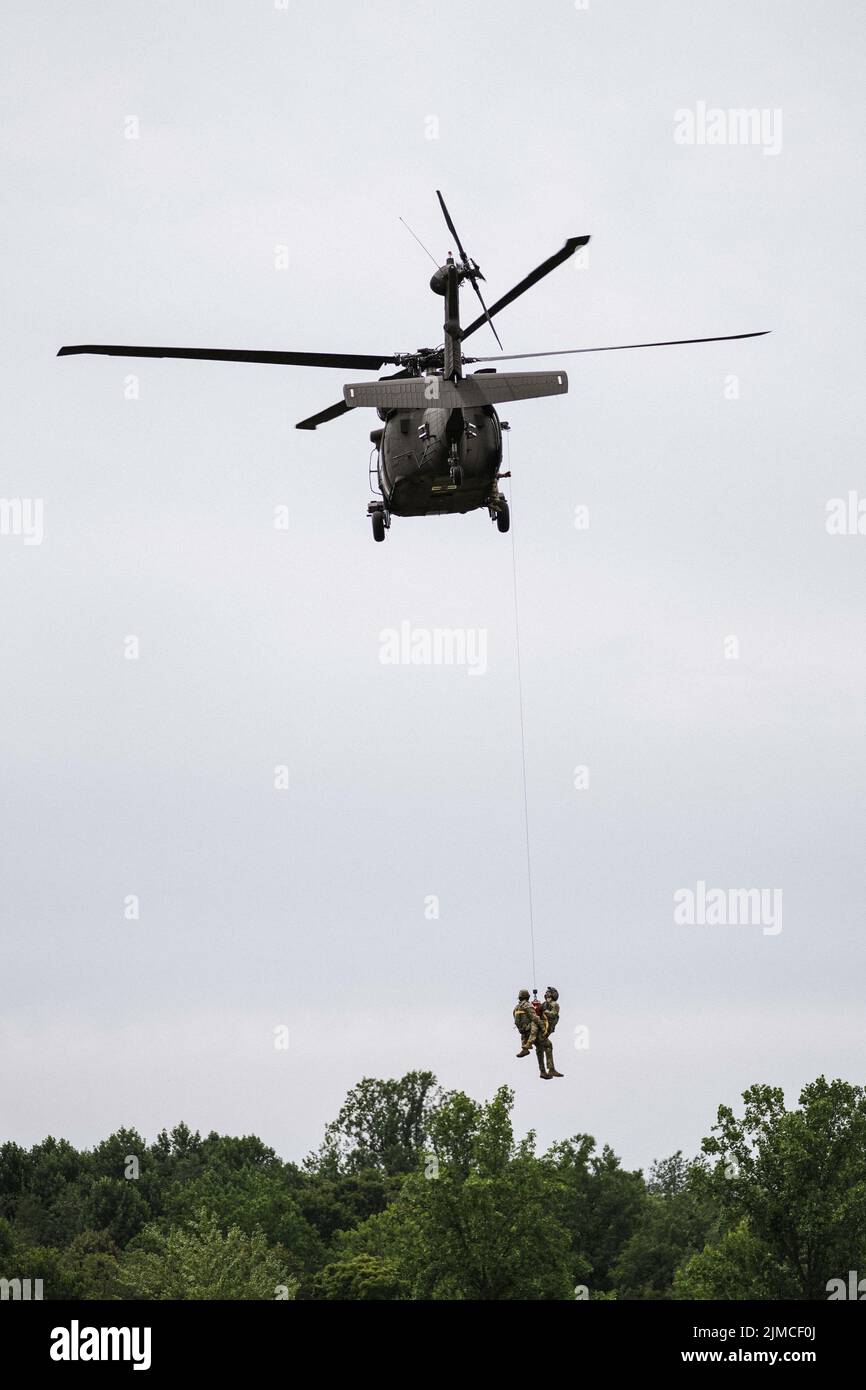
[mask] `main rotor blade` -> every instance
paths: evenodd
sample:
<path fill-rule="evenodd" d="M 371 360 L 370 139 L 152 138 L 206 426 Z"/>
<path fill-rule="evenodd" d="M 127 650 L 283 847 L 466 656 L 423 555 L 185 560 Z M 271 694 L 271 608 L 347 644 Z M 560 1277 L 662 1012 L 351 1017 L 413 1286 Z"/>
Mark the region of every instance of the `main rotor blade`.
<path fill-rule="evenodd" d="M 580 353 L 635 349 L 659 346 L 680 345 L 744 339 L 767 335 L 772 330 L 763 330 L 754 332 L 679 340 L 667 340 L 658 342 L 614 345 L 607 346 L 516 354 L 486 357 L 463 357 L 463 363 L 475 363 L 522 359 L 552 356 L 572 355 Z"/>
<path fill-rule="evenodd" d="M 349 408 L 343 399 L 331 406 L 296 424 L 295 428 L 303 430 L 314 430 L 319 426 L 348 412 Z"/>
<path fill-rule="evenodd" d="M 580 248 L 586 245 L 591 240 L 589 236 L 568 238 L 562 249 L 544 261 L 501 298 L 494 303 L 485 315 L 478 318 L 462 331 L 462 338 L 466 338 L 494 315 L 508 305 L 570 257 Z"/>
<path fill-rule="evenodd" d="M 467 255 L 464 249 L 440 191 L 436 190 L 438 199 L 447 225 L 453 237 L 464 265 L 467 269 L 469 264 Z"/>
<path fill-rule="evenodd" d="M 92 354 L 162 358 L 173 358 L 271 364 L 378 370 L 385 364 L 398 361 L 394 357 L 386 355 L 338 354 L 308 352 L 259 351 L 107 345 L 62 346 L 57 355 Z"/>
<path fill-rule="evenodd" d="M 474 276 L 471 281 L 474 290 L 484 310 L 484 319 L 488 324 L 495 338 L 501 349 L 503 347 L 497 331 L 492 321 L 483 297 Z"/>
<path fill-rule="evenodd" d="M 326 408 L 314 415 L 296 424 L 295 429 L 314 430 L 321 424 L 328 422 L 348 412 L 350 408 L 343 399 Z M 391 380 L 408 377 L 413 374 L 402 368 L 398 373 L 391 374 L 382 380 Z"/>

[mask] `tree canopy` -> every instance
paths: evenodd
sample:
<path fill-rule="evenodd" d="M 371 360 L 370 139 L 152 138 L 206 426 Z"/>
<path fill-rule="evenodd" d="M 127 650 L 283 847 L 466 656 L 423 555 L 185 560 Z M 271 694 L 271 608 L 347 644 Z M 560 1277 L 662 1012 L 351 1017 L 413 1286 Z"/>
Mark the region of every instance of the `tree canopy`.
<path fill-rule="evenodd" d="M 535 1134 L 515 1135 L 512 1122 L 513 1093 L 503 1086 L 486 1102 L 440 1088 L 431 1072 L 416 1071 L 394 1080 L 363 1079 L 350 1091 L 318 1150 L 299 1164 L 284 1161 L 257 1136 L 200 1135 L 181 1122 L 149 1143 L 134 1129 L 123 1127 L 87 1151 L 50 1136 L 28 1150 L 10 1140 L 0 1145 L 0 1277 L 42 1280 L 45 1299 L 318 1299 L 323 1300 L 826 1299 L 831 1282 L 866 1269 L 866 1093 L 862 1087 L 822 1077 L 804 1087 L 793 1109 L 776 1086 L 752 1085 L 737 1111 L 723 1103 L 695 1159 L 677 1151 L 643 1172 L 625 1168 L 611 1148 L 580 1132 L 539 1153 Z"/>

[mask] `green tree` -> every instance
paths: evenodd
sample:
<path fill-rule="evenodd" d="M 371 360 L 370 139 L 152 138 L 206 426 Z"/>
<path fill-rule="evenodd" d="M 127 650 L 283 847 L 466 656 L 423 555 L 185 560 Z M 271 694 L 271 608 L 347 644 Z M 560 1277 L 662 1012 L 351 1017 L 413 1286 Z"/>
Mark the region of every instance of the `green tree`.
<path fill-rule="evenodd" d="M 423 1149 L 429 1116 L 440 1096 L 435 1076 L 428 1071 L 413 1071 L 396 1080 L 362 1079 L 348 1094 L 336 1119 L 327 1126 L 323 1143 L 317 1154 L 308 1156 L 306 1163 L 308 1170 L 332 1176 L 375 1169 L 391 1174 L 407 1172 L 414 1168 Z"/>
<path fill-rule="evenodd" d="M 718 1271 L 718 1297 L 762 1297 L 750 1280 L 754 1270 L 760 1269 L 760 1287 L 785 1288 L 801 1299 L 826 1298 L 826 1282 L 866 1263 L 866 1092 L 863 1087 L 820 1077 L 802 1090 L 797 1110 L 786 1110 L 782 1089 L 756 1084 L 743 1094 L 744 1114 L 738 1119 L 728 1106 L 720 1106 L 713 1134 L 702 1142 L 708 1165 L 705 1184 L 724 1214 L 730 1233 L 721 1251 L 696 1257 L 687 1267 L 692 1286 L 698 1276 L 709 1290 L 713 1288 L 713 1271 Z M 736 1286 L 737 1277 L 741 1278 L 737 1295 L 726 1291 Z"/>
<path fill-rule="evenodd" d="M 328 1264 L 317 1275 L 315 1285 L 315 1295 L 318 1299 L 327 1300 L 391 1301 L 408 1297 L 408 1291 L 394 1262 L 366 1253 L 359 1253 Z"/>
<path fill-rule="evenodd" d="M 588 1264 L 591 1294 L 610 1293 L 616 1289 L 616 1262 L 637 1228 L 647 1202 L 642 1172 L 623 1169 L 615 1153 L 606 1144 L 599 1155 L 592 1136 L 581 1134 L 553 1146 L 545 1158 L 554 1180 L 550 1190 L 557 1193 L 555 1210 L 559 1221 L 569 1234 L 574 1262 Z"/>
<path fill-rule="evenodd" d="M 145 1300 L 275 1300 L 279 1289 L 286 1289 L 290 1298 L 296 1296 L 297 1284 L 288 1271 L 283 1252 L 270 1249 L 261 1231 L 248 1236 L 235 1225 L 223 1234 L 214 1215 L 202 1209 L 186 1227 L 174 1226 L 165 1231 L 155 1224 L 146 1228 L 124 1253 L 121 1263 L 121 1281 L 125 1297 Z"/>
<path fill-rule="evenodd" d="M 689 1300 L 774 1300 L 796 1298 L 798 1294 L 795 1281 L 790 1274 L 774 1257 L 767 1245 L 752 1234 L 744 1219 L 739 1225 L 728 1231 L 717 1242 L 710 1244 L 687 1260 L 675 1273 L 673 1291 L 675 1298 Z"/>
<path fill-rule="evenodd" d="M 7 1188 L 6 1214 L 12 1216 L 16 1230 L 23 1241 L 36 1245 L 61 1247 L 82 1229 L 82 1183 L 86 1182 L 87 1170 L 86 1158 L 67 1141 L 49 1137 L 22 1156 L 15 1146 L 9 1146 L 6 1156 L 5 1173 L 0 1179 Z"/>
<path fill-rule="evenodd" d="M 75 1279 L 77 1291 L 75 1296 L 81 1299 L 115 1299 L 121 1297 L 120 1270 L 120 1249 L 108 1233 L 104 1231 L 85 1230 L 75 1238 L 65 1252 L 65 1262 Z"/>
<path fill-rule="evenodd" d="M 185 1181 L 198 1175 L 205 1165 L 202 1139 L 198 1131 L 192 1132 L 184 1122 L 180 1122 L 169 1132 L 163 1129 L 148 1150 L 163 1184 L 169 1181 Z"/>
<path fill-rule="evenodd" d="M 371 1216 L 383 1212 L 399 1192 L 403 1178 L 372 1169 L 362 1170 L 356 1173 L 329 1176 L 320 1172 L 302 1173 L 292 1165 L 285 1165 L 291 1190 L 305 1218 L 317 1232 L 324 1243 L 329 1247 L 338 1232 L 352 1229 Z"/>
<path fill-rule="evenodd" d="M 221 1135 L 212 1130 L 201 1144 L 200 1152 L 204 1163 L 210 1168 L 217 1168 L 234 1171 L 253 1168 L 260 1169 L 281 1170 L 284 1165 L 274 1150 L 255 1135 L 246 1135 L 240 1137 Z"/>
<path fill-rule="evenodd" d="M 0 1216 L 9 1219 L 15 1215 L 18 1200 L 27 1190 L 32 1166 L 29 1152 L 11 1140 L 0 1145 Z"/>
<path fill-rule="evenodd" d="M 150 1205 L 140 1191 L 136 1181 L 102 1176 L 93 1181 L 82 1195 L 81 1211 L 85 1228 L 105 1232 L 121 1247 L 126 1245 L 151 1219 Z"/>
<path fill-rule="evenodd" d="M 144 1208 L 135 1203 L 138 1213 L 136 1231 L 148 1220 L 160 1213 L 165 1175 L 160 1170 L 153 1152 L 139 1132 L 133 1128 L 121 1128 L 95 1146 L 87 1157 L 87 1171 L 94 1185 L 102 1178 L 132 1186 L 144 1203 Z M 117 1237 L 122 1243 L 136 1232 L 130 1231 L 121 1238 L 118 1226 Z M 130 1160 L 135 1160 L 134 1167 Z"/>
<path fill-rule="evenodd" d="M 647 1194 L 640 1211 L 637 1225 L 614 1263 L 613 1276 L 619 1298 L 648 1300 L 669 1299 L 674 1296 L 673 1285 L 675 1272 L 689 1257 L 701 1250 L 718 1225 L 718 1210 L 701 1185 L 694 1182 L 695 1166 L 686 1163 L 680 1151 L 670 1158 L 656 1162 L 652 1167 L 646 1184 Z"/>
<path fill-rule="evenodd" d="M 534 1153 L 534 1135 L 515 1144 L 510 1117 L 514 1095 L 503 1087 L 487 1105 L 478 1105 L 460 1092 L 446 1098 L 430 1121 L 430 1151 L 421 1170 L 407 1176 L 392 1206 L 340 1239 L 346 1257 L 365 1253 L 390 1264 L 412 1298 L 492 1300 L 572 1298 L 576 1272 L 569 1248 L 568 1232 L 557 1222 L 551 1195 L 557 1178 Z"/>
<path fill-rule="evenodd" d="M 281 1245 L 285 1250 L 287 1264 L 293 1274 L 299 1275 L 316 1270 L 325 1262 L 326 1250 L 319 1235 L 304 1217 L 284 1175 L 278 1159 L 273 1165 L 230 1168 L 217 1165 L 207 1167 L 198 1177 L 187 1183 L 175 1184 L 165 1198 L 166 1219 L 181 1225 L 191 1220 L 203 1207 L 214 1217 L 223 1233 L 234 1227 L 249 1236 L 261 1230 L 270 1246 Z"/>

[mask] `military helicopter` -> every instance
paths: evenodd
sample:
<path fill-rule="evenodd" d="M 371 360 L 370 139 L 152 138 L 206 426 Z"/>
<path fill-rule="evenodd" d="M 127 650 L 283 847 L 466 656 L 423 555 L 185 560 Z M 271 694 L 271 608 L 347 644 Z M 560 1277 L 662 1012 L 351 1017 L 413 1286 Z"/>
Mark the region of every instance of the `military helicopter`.
<path fill-rule="evenodd" d="M 580 353 L 721 341 L 762 336 L 766 331 L 700 338 L 478 357 L 465 356 L 462 343 L 485 324 L 491 329 L 499 347 L 503 346 L 492 320 L 501 311 L 589 243 L 590 236 L 574 236 L 488 308 L 478 284 L 485 280 L 478 263 L 467 255 L 441 193 L 436 190 L 439 203 L 460 260 L 450 254 L 429 280 L 431 291 L 444 298 L 443 345 L 395 355 L 264 351 L 105 345 L 63 346 L 57 355 L 92 354 L 264 363 L 378 371 L 390 363 L 400 370 L 376 381 L 346 384 L 341 400 L 296 424 L 296 429 L 313 430 L 356 407 L 375 407 L 384 425 L 369 434 L 377 453 L 376 471 L 380 495 L 367 505 L 375 542 L 383 541 L 392 517 L 460 513 L 485 508 L 501 533 L 510 530 L 509 506 L 498 485 L 502 477 L 502 431 L 509 426 L 498 418 L 495 406 L 506 402 L 565 394 L 569 380 L 564 370 L 501 372 L 490 365 L 464 376 L 463 366 Z M 459 290 L 468 282 L 483 310 L 467 327 L 460 326 Z"/>

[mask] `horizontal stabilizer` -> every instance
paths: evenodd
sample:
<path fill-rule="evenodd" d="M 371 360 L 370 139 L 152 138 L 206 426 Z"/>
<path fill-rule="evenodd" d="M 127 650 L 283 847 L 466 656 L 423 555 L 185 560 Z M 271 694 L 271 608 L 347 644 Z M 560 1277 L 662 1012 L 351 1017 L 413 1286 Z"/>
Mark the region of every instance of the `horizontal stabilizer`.
<path fill-rule="evenodd" d="M 478 373 L 455 382 L 436 376 L 349 384 L 344 387 L 344 399 L 348 407 L 370 406 L 385 409 L 416 409 L 437 408 L 450 409 L 502 403 L 518 400 L 566 393 L 568 389 L 567 373 L 559 372 Z"/>

